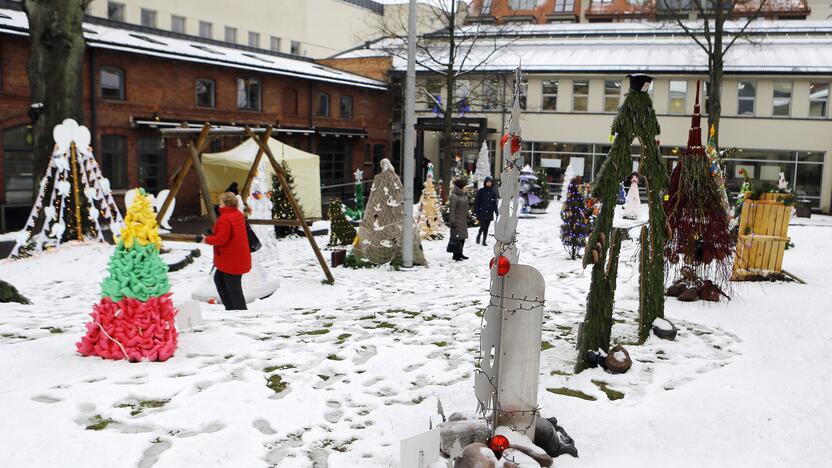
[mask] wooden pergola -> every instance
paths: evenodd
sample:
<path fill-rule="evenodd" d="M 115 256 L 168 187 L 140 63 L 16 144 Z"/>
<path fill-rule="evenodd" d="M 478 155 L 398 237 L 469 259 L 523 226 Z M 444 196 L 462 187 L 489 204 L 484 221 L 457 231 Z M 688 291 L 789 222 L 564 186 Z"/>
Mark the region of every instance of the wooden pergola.
<path fill-rule="evenodd" d="M 238 136 L 245 135 L 258 144 L 258 151 L 239 194 L 245 202 L 248 198 L 252 181 L 264 155 L 268 158 L 282 191 L 292 208 L 296 219 L 248 219 L 249 223 L 255 225 L 267 225 L 293 227 L 301 227 L 329 283 L 334 283 L 334 278 L 317 244 L 301 209 L 288 185 L 283 168 L 274 156 L 268 144 L 274 128 L 270 125 L 264 128 L 238 127 L 213 127 L 207 122 L 201 128 L 168 128 L 159 130 L 164 137 L 183 137 L 190 138 L 189 147 L 191 157 L 185 159 L 170 188 L 170 193 L 157 214 L 157 221 L 161 222 L 172 201 L 176 196 L 191 168 L 196 172 L 208 215 L 213 225 L 216 221 L 216 213 L 211 208 L 209 192 L 201 161 L 201 156 L 212 137 Z M 171 240 L 193 241 L 196 237 L 179 234 L 166 234 L 161 237 Z"/>

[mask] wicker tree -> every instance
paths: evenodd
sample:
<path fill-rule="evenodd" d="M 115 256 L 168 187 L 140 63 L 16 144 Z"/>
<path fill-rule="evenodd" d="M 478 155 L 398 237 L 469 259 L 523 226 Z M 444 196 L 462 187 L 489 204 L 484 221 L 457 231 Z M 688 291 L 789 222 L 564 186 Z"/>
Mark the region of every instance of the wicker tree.
<path fill-rule="evenodd" d="M 641 146 L 640 172 L 646 179 L 649 210 L 649 227 L 642 228 L 639 297 L 639 336 L 642 341 L 646 338 L 653 320 L 664 315 L 664 271 L 663 248 L 666 235 L 666 222 L 662 202 L 667 183 L 667 175 L 656 140 L 660 128 L 647 89 L 652 78 L 642 75 L 630 75 L 630 89 L 612 125 L 612 132 L 615 136 L 609 155 L 601 168 L 593 185 L 592 196 L 602 204 L 588 241 L 583 261 L 584 266 L 593 264 L 591 284 L 587 299 L 587 311 L 579 341 L 579 353 L 575 368 L 579 372 L 588 366 L 588 352 L 600 349 L 605 351 L 609 349 L 619 253 L 622 239 L 619 229 L 613 229 L 613 217 L 621 181 L 631 173 L 631 145 L 636 138 Z"/>

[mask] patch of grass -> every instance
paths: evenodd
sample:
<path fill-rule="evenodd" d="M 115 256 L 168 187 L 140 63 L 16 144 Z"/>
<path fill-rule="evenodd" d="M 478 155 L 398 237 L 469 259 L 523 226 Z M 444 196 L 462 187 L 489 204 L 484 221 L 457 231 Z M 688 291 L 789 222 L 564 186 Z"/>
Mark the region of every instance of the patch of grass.
<path fill-rule="evenodd" d="M 564 279 L 568 277 L 568 274 L 566 273 L 560 272 L 562 273 L 558 273 L 558 279 Z"/>
<path fill-rule="evenodd" d="M 443 347 L 447 346 L 448 343 L 445 341 L 440 341 L 431 343 L 439 347 Z"/>
<path fill-rule="evenodd" d="M 547 341 L 542 341 L 541 344 L 541 351 L 546 351 L 546 350 L 554 348 L 554 346 L 550 343 Z"/>
<path fill-rule="evenodd" d="M 327 359 L 337 361 L 341 361 L 345 359 L 338 356 L 335 354 L 331 354 L 327 356 Z"/>
<path fill-rule="evenodd" d="M 315 313 L 321 310 L 319 309 L 312 309 L 302 312 L 302 315 L 310 315 Z"/>
<path fill-rule="evenodd" d="M 278 374 L 273 374 L 275 375 L 270 376 L 267 380 L 266 386 L 272 390 L 276 393 L 280 393 L 288 387 L 288 383 L 283 381 L 282 377 Z"/>
<path fill-rule="evenodd" d="M 476 310 L 475 314 L 478 318 L 482 318 L 484 314 L 485 310 L 484 308 L 483 308 Z"/>
<path fill-rule="evenodd" d="M 328 381 L 330 378 L 330 376 L 322 374 L 318 374 L 317 376 L 324 381 Z"/>
<path fill-rule="evenodd" d="M 302 332 L 301 332 L 297 335 L 322 335 L 327 333 L 331 330 L 325 329 L 317 329 L 319 330 L 314 330 Z"/>
<path fill-rule="evenodd" d="M 282 364 L 284 365 L 271 366 L 265 367 L 263 370 L 264 373 L 271 373 L 277 370 L 283 370 L 296 368 L 296 366 L 292 364 Z"/>
<path fill-rule="evenodd" d="M 105 429 L 110 423 L 115 422 L 111 419 L 107 418 L 106 419 L 99 415 L 95 415 L 92 420 L 92 423 L 85 428 L 87 430 L 99 431 Z"/>
<path fill-rule="evenodd" d="M 327 322 L 329 323 L 324 323 L 322 326 L 325 328 L 330 328 L 334 325 L 333 324 L 332 322 Z"/>
<path fill-rule="evenodd" d="M 417 396 L 411 400 L 411 402 L 418 405 L 419 403 L 423 402 L 426 398 L 426 396 Z"/>
<path fill-rule="evenodd" d="M 345 334 L 342 334 L 337 337 L 337 344 L 341 344 L 345 342 L 348 338 L 352 336 L 352 335 L 348 333 L 343 333 Z"/>
<path fill-rule="evenodd" d="M 563 376 L 574 375 L 571 373 L 559 370 L 552 370 L 550 373 L 551 376 L 557 375 Z"/>
<path fill-rule="evenodd" d="M 367 268 L 376 268 L 376 265 L 364 259 L 357 257 L 351 253 L 346 256 L 344 267 L 356 269 Z"/>
<path fill-rule="evenodd" d="M 130 415 L 132 416 L 136 416 L 142 413 L 144 409 L 149 409 L 160 408 L 166 404 L 171 400 L 167 399 L 161 399 L 159 400 L 141 400 L 136 403 L 124 403 L 114 406 L 117 408 L 132 408 Z"/>
<path fill-rule="evenodd" d="M 43 329 L 47 330 L 51 333 L 53 334 L 57 334 L 64 333 L 64 330 L 61 328 L 57 327 L 53 327 L 49 326 L 51 327 L 41 327 L 41 329 Z"/>
<path fill-rule="evenodd" d="M 225 361 L 226 360 L 230 359 L 235 356 L 232 354 L 228 354 L 224 356 Z"/>
<path fill-rule="evenodd" d="M 385 328 L 394 329 L 397 327 L 393 324 L 385 321 L 383 322 L 379 322 L 376 326 L 375 328 Z"/>
<path fill-rule="evenodd" d="M 556 394 L 573 397 L 589 401 L 595 401 L 596 399 L 594 396 L 588 395 L 580 391 L 567 388 L 563 387 L 557 388 L 547 388 L 547 391 Z"/>
<path fill-rule="evenodd" d="M 623 399 L 625 395 L 623 392 L 618 391 L 608 388 L 608 384 L 606 382 L 598 380 L 592 380 L 592 383 L 596 385 L 599 389 L 605 393 L 610 401 L 613 401 Z"/>
<path fill-rule="evenodd" d="M 371 320 L 376 318 L 377 317 L 373 314 L 374 315 L 368 315 L 360 317 L 358 320 Z"/>

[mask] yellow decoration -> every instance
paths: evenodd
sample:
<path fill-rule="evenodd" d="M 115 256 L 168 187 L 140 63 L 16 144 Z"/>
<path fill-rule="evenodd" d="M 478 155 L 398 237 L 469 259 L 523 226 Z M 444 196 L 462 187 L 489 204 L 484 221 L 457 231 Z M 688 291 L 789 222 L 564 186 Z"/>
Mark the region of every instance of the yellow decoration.
<path fill-rule="evenodd" d="M 715 128 L 713 124 L 710 127 L 709 133 L 709 137 L 713 138 L 715 134 Z"/>
<path fill-rule="evenodd" d="M 161 240 L 158 233 L 158 227 L 153 209 L 150 202 L 149 197 L 141 189 L 128 209 L 124 221 L 125 225 L 121 232 L 120 237 L 123 243 L 125 249 L 131 249 L 136 241 L 142 246 L 150 244 L 154 244 L 158 250 L 161 245 Z"/>
<path fill-rule="evenodd" d="M 669 201 L 670 197 L 668 194 L 665 194 L 663 198 L 664 201 Z"/>
<path fill-rule="evenodd" d="M 358 247 L 359 243 L 359 239 L 358 235 L 356 235 L 353 242 L 353 247 Z"/>

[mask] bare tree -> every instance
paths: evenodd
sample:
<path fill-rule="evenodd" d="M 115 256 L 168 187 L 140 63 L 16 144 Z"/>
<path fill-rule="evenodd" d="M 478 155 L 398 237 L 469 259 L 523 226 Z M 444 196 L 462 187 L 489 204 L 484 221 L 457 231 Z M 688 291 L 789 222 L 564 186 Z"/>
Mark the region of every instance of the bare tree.
<path fill-rule="evenodd" d="M 759 3 L 756 9 L 749 11 L 740 27 L 726 27 L 726 22 L 739 15 L 734 10 L 739 0 L 658 0 L 680 28 L 707 54 L 709 79 L 707 87 L 708 108 L 707 109 L 709 127 L 713 126 L 715 130 L 715 143 L 718 147 L 719 127 L 721 112 L 721 94 L 725 57 L 728 52 L 740 38 L 747 37 L 746 29 L 762 12 L 767 0 L 757 0 Z M 692 16 L 700 21 L 689 21 Z"/>
<path fill-rule="evenodd" d="M 446 181 L 450 180 L 450 163 L 453 159 L 451 144 L 454 114 L 506 107 L 499 100 L 501 80 L 487 75 L 483 69 L 500 51 L 510 45 L 514 40 L 505 37 L 506 27 L 477 25 L 462 26 L 467 7 L 465 3 L 458 0 L 433 0 L 429 8 L 422 8 L 425 17 L 419 19 L 420 29 L 433 27 L 433 32 L 418 35 L 416 46 L 417 53 L 416 62 L 418 67 L 441 80 L 446 96 L 437 98 L 434 90 L 421 86 L 422 96 L 443 120 L 444 157 L 449 166 L 443 176 Z M 406 18 L 384 17 L 381 22 L 380 33 L 389 40 L 383 40 L 381 48 L 391 55 L 406 59 L 407 38 L 404 33 Z"/>
<path fill-rule="evenodd" d="M 27 65 L 32 104 L 29 115 L 32 119 L 33 153 L 34 174 L 37 180 L 44 174 L 53 149 L 52 128 L 68 117 L 82 122 L 82 70 L 85 45 L 82 28 L 84 12 L 91 0 L 24 0 L 22 4 L 28 18 L 30 38 L 30 54 Z"/>

